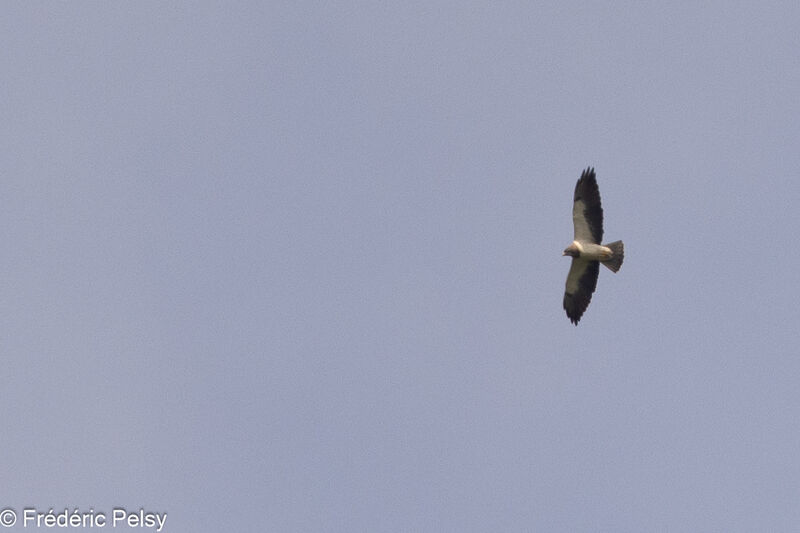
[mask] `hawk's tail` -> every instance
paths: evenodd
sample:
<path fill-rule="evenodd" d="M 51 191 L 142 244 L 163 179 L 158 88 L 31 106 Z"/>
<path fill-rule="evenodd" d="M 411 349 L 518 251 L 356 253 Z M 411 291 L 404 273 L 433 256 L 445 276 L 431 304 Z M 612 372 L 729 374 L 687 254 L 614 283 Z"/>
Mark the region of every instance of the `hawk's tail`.
<path fill-rule="evenodd" d="M 624 247 L 622 241 L 617 241 L 603 245 L 612 250 L 613 254 L 611 258 L 601 263 L 611 270 L 616 273 L 620 268 L 623 262 L 624 256 Z"/>

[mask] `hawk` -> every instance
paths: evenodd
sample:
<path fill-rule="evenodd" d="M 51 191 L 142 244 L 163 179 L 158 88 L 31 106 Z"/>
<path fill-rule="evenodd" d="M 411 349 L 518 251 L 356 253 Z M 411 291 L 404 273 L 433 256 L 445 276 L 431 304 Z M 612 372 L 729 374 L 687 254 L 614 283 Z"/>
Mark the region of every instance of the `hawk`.
<path fill-rule="evenodd" d="M 590 303 L 598 279 L 600 262 L 616 274 L 622 264 L 624 256 L 623 241 L 618 241 L 601 245 L 603 234 L 603 211 L 594 168 L 586 168 L 575 186 L 573 209 L 574 240 L 564 251 L 562 255 L 572 257 L 571 266 L 567 277 L 563 305 L 568 317 L 576 326 Z"/>

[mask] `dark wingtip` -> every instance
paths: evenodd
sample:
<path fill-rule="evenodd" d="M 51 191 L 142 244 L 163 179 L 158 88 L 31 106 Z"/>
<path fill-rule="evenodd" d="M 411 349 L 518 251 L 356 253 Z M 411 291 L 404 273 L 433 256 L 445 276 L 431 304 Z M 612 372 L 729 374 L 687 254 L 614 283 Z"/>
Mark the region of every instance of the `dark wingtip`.
<path fill-rule="evenodd" d="M 583 306 L 576 303 L 573 294 L 565 293 L 564 298 L 563 307 L 570 321 L 576 326 L 580 320 L 585 311 L 588 306 L 588 302 Z"/>
<path fill-rule="evenodd" d="M 599 195 L 599 189 L 597 185 L 596 174 L 593 167 L 587 167 L 582 173 L 576 183 L 574 199 L 575 200 L 582 198 L 581 191 L 591 197 L 592 201 L 600 202 Z"/>

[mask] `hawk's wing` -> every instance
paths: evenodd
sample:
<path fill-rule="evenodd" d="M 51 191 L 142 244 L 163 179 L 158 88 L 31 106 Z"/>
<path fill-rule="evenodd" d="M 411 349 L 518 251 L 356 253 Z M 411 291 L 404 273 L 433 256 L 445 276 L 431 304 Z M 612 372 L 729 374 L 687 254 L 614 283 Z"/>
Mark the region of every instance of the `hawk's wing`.
<path fill-rule="evenodd" d="M 564 308 L 569 319 L 576 325 L 587 308 L 591 300 L 592 295 L 595 290 L 599 273 L 599 267 L 600 263 L 597 261 L 589 261 L 579 258 L 573 258 L 566 282 L 566 288 L 563 303 Z"/>
<path fill-rule="evenodd" d="M 573 208 L 574 240 L 579 241 L 587 241 L 601 245 L 603 233 L 603 213 L 600 196 L 594 169 L 588 167 L 582 174 L 575 187 Z"/>

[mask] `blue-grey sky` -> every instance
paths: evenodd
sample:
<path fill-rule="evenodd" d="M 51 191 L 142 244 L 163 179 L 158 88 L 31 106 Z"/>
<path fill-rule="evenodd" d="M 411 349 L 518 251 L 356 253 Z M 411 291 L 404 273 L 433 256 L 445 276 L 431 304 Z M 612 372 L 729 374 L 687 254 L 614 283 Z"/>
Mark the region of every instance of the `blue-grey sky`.
<path fill-rule="evenodd" d="M 553 531 L 798 531 L 800 525 L 800 357 L 797 350 L 800 170 L 800 8 L 797 3 L 345 2 L 164 3 L 24 2 L 6 4 L 0 27 L 0 238 L 0 350 L 2 354 L 0 507 L 109 512 L 115 507 L 169 513 L 164 531 L 376 532 Z M 571 204 L 575 181 L 586 166 L 595 166 L 605 209 L 606 240 L 624 239 L 627 260 L 616 276 L 603 268 L 592 304 L 576 328 L 560 307 L 569 260 L 560 253 L 572 239 Z"/>

